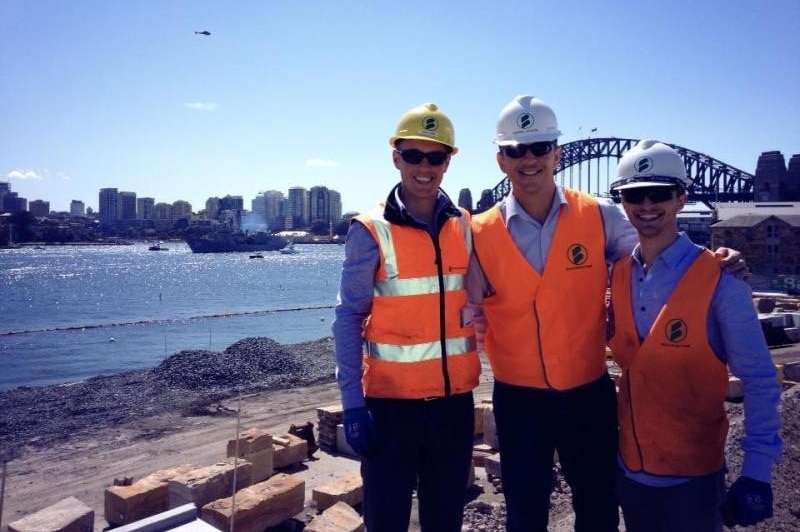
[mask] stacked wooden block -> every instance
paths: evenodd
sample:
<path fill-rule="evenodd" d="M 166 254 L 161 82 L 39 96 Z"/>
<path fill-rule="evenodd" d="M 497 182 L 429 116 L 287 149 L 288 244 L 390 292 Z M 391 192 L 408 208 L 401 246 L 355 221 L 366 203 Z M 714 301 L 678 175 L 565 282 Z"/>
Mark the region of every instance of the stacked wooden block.
<path fill-rule="evenodd" d="M 318 424 L 318 443 L 321 449 L 328 453 L 332 453 L 336 452 L 337 446 L 337 426 L 343 422 L 343 409 L 340 404 L 317 408 Z"/>

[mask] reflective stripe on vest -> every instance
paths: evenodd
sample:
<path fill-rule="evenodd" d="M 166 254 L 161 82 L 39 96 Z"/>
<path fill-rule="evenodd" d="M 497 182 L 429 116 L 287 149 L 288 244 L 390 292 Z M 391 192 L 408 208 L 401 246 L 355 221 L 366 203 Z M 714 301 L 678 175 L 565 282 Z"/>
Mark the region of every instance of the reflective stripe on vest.
<path fill-rule="evenodd" d="M 370 357 L 388 361 L 406 363 L 441 358 L 441 341 L 430 342 L 404 346 L 371 342 L 365 342 L 367 353 Z M 468 353 L 476 349 L 476 341 L 475 336 L 468 337 L 452 338 L 445 341 L 447 354 L 451 356 Z"/>

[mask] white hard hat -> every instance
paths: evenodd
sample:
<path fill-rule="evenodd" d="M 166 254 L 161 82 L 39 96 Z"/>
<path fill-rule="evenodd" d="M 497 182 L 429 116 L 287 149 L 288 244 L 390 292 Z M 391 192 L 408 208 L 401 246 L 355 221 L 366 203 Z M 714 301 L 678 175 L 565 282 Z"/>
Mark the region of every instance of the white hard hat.
<path fill-rule="evenodd" d="M 613 192 L 626 189 L 659 186 L 679 186 L 684 189 L 691 187 L 692 181 L 687 175 L 684 161 L 681 155 L 671 147 L 655 140 L 646 139 L 640 141 L 623 155 L 619 161 L 617 168 L 617 178 L 611 185 L 609 189 Z"/>
<path fill-rule="evenodd" d="M 529 95 L 522 95 L 516 97 L 502 109 L 497 122 L 497 135 L 494 143 L 500 146 L 523 144 L 538 142 L 555 141 L 561 135 L 555 114 L 551 108 L 541 100 Z"/>

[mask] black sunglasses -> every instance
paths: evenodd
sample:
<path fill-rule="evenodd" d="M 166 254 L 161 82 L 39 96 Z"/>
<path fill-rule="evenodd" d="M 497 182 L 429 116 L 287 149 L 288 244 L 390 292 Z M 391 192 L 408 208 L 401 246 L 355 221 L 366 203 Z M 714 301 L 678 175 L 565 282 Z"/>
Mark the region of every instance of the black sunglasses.
<path fill-rule="evenodd" d="M 652 203 L 659 203 L 668 201 L 674 198 L 674 193 L 678 190 L 674 187 L 643 187 L 641 188 L 626 189 L 619 191 L 624 202 L 637 205 L 643 203 L 646 197 Z"/>
<path fill-rule="evenodd" d="M 442 151 L 424 152 L 417 149 L 407 149 L 405 150 L 396 150 L 400 155 L 404 162 L 411 164 L 417 165 L 421 163 L 426 158 L 431 166 L 441 166 L 447 159 L 450 153 Z"/>
<path fill-rule="evenodd" d="M 527 151 L 530 151 L 533 156 L 540 157 L 552 152 L 556 145 L 556 141 L 547 141 L 545 142 L 538 142 L 526 144 L 522 144 L 503 146 L 499 147 L 501 152 L 510 157 L 516 159 L 524 157 Z"/>

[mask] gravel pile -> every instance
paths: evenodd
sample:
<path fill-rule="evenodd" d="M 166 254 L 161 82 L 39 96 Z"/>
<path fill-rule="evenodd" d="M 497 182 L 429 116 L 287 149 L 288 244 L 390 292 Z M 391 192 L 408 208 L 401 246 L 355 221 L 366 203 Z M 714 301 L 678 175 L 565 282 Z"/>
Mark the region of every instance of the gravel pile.
<path fill-rule="evenodd" d="M 43 387 L 20 387 L 0 393 L 0 450 L 12 455 L 26 445 L 47 446 L 74 436 L 85 434 L 160 413 L 179 412 L 186 414 L 214 414 L 214 403 L 239 393 L 301 387 L 333 381 L 335 368 L 332 338 L 283 346 L 268 338 L 248 338 L 231 345 L 223 353 L 201 350 L 182 351 L 169 357 L 155 368 L 92 378 L 81 382 Z"/>

